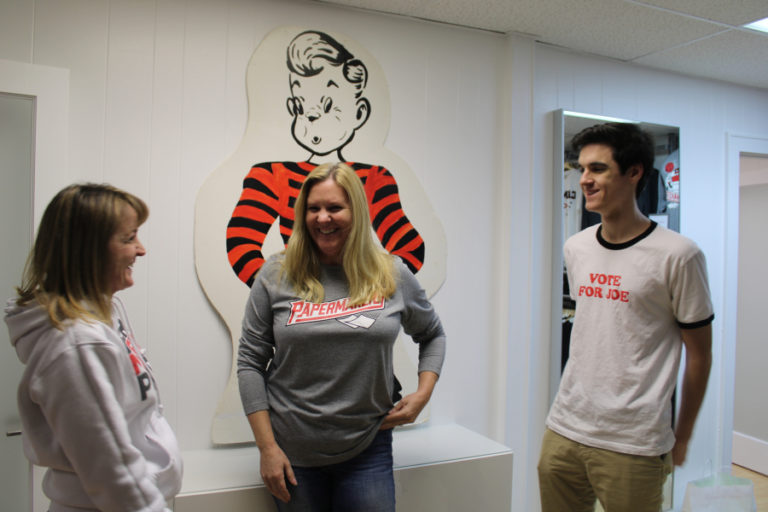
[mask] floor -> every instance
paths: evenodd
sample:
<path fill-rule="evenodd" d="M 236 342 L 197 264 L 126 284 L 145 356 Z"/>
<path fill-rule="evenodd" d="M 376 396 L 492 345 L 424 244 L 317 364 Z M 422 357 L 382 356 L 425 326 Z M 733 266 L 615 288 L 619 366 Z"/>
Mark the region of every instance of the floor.
<path fill-rule="evenodd" d="M 732 475 L 737 477 L 751 479 L 754 485 L 754 492 L 757 505 L 757 512 L 768 512 L 768 476 L 757 473 L 750 470 L 734 464 L 732 467 Z"/>
<path fill-rule="evenodd" d="M 737 465 L 733 464 L 731 474 L 736 477 L 745 478 L 752 480 L 754 487 L 754 492 L 757 505 L 757 512 L 768 512 L 768 476 L 758 473 Z M 603 510 L 599 503 L 596 503 L 595 512 L 603 512 Z"/>

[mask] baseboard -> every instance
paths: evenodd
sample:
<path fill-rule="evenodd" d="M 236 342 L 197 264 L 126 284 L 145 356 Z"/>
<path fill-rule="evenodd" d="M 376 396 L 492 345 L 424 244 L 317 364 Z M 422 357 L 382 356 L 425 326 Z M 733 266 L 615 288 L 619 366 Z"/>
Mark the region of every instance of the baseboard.
<path fill-rule="evenodd" d="M 734 431 L 733 436 L 732 457 L 733 463 L 764 475 L 768 475 L 768 441 L 760 439 L 741 433 Z"/>

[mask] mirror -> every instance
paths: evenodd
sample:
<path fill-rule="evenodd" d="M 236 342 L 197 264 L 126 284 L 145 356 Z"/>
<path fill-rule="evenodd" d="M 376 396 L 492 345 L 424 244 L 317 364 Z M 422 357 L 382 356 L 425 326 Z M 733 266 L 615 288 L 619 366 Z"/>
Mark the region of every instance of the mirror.
<path fill-rule="evenodd" d="M 554 114 L 554 179 L 555 209 L 553 213 L 552 268 L 552 323 L 550 373 L 550 404 L 558 389 L 561 374 L 569 355 L 570 335 L 575 305 L 570 296 L 563 260 L 563 246 L 566 239 L 580 230 L 600 222 L 599 214 L 586 211 L 583 205 L 583 197 L 579 182 L 581 174 L 577 166 L 578 156 L 571 148 L 571 139 L 584 128 L 607 122 L 630 122 L 638 124 L 653 136 L 655 144 L 654 169 L 638 201 L 641 212 L 657 223 L 672 230 L 679 231 L 680 221 L 680 194 L 679 127 L 560 110 L 556 110 Z M 664 490 L 664 511 L 671 508 L 671 490 L 672 480 L 670 476 Z"/>
<path fill-rule="evenodd" d="M 641 212 L 664 227 L 678 231 L 680 222 L 679 128 L 670 126 L 560 110 L 554 111 L 554 191 L 556 199 L 555 204 L 553 235 L 553 288 L 552 349 L 550 399 L 554 398 L 562 371 L 568 356 L 568 344 L 574 305 L 567 288 L 569 283 L 565 277 L 562 248 L 566 239 L 580 230 L 600 222 L 600 215 L 583 209 L 583 197 L 579 184 L 580 174 L 577 163 L 578 155 L 573 152 L 570 143 L 572 137 L 585 128 L 605 122 L 635 122 L 654 136 L 655 146 L 654 170 L 638 202 Z"/>

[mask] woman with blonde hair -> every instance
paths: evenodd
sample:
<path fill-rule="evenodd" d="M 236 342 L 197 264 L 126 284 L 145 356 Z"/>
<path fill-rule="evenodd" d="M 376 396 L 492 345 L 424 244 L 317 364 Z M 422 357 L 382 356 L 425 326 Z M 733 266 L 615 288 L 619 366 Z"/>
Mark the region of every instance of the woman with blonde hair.
<path fill-rule="evenodd" d="M 395 511 L 392 451 L 392 427 L 413 422 L 431 397 L 445 355 L 445 336 L 441 323 L 418 282 L 402 262 L 385 252 L 374 240 L 362 181 L 349 166 L 341 163 L 319 165 L 304 181 L 296 203 L 293 232 L 285 252 L 270 258 L 256 276 L 246 308 L 238 357 L 238 374 L 242 401 L 261 455 L 261 474 L 280 511 Z M 392 348 L 401 327 L 419 344 L 419 389 L 393 404 L 394 382 Z"/>
<path fill-rule="evenodd" d="M 163 415 L 156 385 L 143 351 L 137 344 L 125 312 L 115 293 L 133 285 L 133 263 L 147 252 L 137 237 L 138 229 L 148 216 L 148 206 L 138 197 L 108 185 L 78 183 L 61 190 L 47 206 L 16 297 L 8 301 L 5 318 L 13 346 L 25 367 L 18 391 L 18 406 L 22 422 L 24 451 L 32 463 L 47 468 L 42 490 L 51 501 L 49 512 L 94 511 L 157 512 L 169 510 L 166 504 L 181 487 L 181 461 L 176 439 Z"/>

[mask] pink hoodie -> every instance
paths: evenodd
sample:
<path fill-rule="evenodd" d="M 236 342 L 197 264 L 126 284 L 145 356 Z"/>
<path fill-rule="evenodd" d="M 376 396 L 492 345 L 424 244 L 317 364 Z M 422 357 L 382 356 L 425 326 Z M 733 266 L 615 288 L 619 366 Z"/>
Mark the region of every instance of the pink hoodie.
<path fill-rule="evenodd" d="M 66 323 L 63 330 L 54 329 L 45 310 L 34 303 L 20 308 L 11 299 L 5 311 L 11 342 L 25 368 L 18 390 L 18 405 L 23 427 L 23 442 L 26 456 L 34 464 L 48 468 L 43 483 L 43 491 L 51 500 L 50 512 L 62 512 L 90 510 L 137 512 L 159 512 L 167 510 L 166 501 L 174 497 L 181 487 L 182 465 L 176 438 L 163 415 L 156 385 L 147 361 L 137 344 L 122 306 L 116 298 L 113 302 L 113 325 L 81 320 Z"/>

